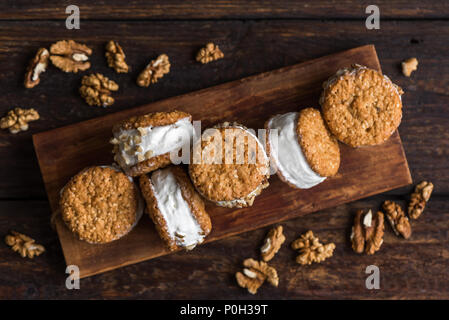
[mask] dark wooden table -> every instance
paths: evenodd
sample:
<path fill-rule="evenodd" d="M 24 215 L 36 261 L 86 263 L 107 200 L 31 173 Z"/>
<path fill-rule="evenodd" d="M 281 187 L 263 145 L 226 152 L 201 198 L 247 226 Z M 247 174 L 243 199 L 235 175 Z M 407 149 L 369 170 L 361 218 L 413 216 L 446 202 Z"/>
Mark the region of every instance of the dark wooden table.
<path fill-rule="evenodd" d="M 377 1 L 381 14 L 380 30 L 366 30 L 365 25 L 367 1 L 310 1 L 306 2 L 274 1 L 197 1 L 194 5 L 183 1 L 110 1 L 77 1 L 82 17 L 80 30 L 66 30 L 65 25 L 65 4 L 54 1 L 9 1 L 0 2 L 0 113 L 2 117 L 11 107 L 35 107 L 41 113 L 41 120 L 30 124 L 30 131 L 13 135 L 6 130 L 0 131 L 0 236 L 4 237 L 11 229 L 30 235 L 47 248 L 46 254 L 32 260 L 23 259 L 1 242 L 0 247 L 0 298 L 52 299 L 103 298 L 195 299 L 254 298 L 235 284 L 234 273 L 241 268 L 242 259 L 257 256 L 259 247 L 268 229 L 262 229 L 201 246 L 190 253 L 180 253 L 130 266 L 81 280 L 81 290 L 66 290 L 65 285 L 65 265 L 59 242 L 49 223 L 50 211 L 31 140 L 32 134 L 259 73 L 369 43 L 375 44 L 383 70 L 405 91 L 403 120 L 399 129 L 414 181 L 429 180 L 435 184 L 435 191 L 422 218 L 413 224 L 413 237 L 407 241 L 396 237 L 388 225 L 381 251 L 372 256 L 359 256 L 352 252 L 349 241 L 352 216 L 358 208 L 377 208 L 386 198 L 406 204 L 411 186 L 283 223 L 288 242 L 272 262 L 280 274 L 279 288 L 264 286 L 256 297 L 277 299 L 328 298 L 346 299 L 361 298 L 449 298 L 449 16 L 449 3 L 443 0 L 425 2 L 415 0 Z M 91 71 L 98 71 L 116 80 L 120 85 L 115 104 L 107 109 L 89 107 L 78 95 L 81 74 L 65 74 L 52 67 L 44 74 L 38 87 L 27 91 L 22 84 L 26 65 L 37 49 L 62 39 L 73 39 L 89 45 L 93 50 Z M 337 246 L 334 256 L 323 263 L 305 267 L 294 264 L 295 253 L 287 247 L 298 235 L 310 228 L 324 241 L 333 241 Z M 159 83 L 147 89 L 136 87 L 135 78 L 148 61 L 161 53 L 168 53 L 172 62 L 171 72 Z M 119 40 L 133 69 L 130 74 L 118 75 L 108 68 L 103 55 L 105 41 Z M 204 66 L 193 61 L 196 51 L 208 41 L 217 42 L 225 53 L 225 59 Z M 365 289 L 365 268 L 372 264 L 380 267 L 381 290 Z M 400 61 L 413 56 L 419 59 L 419 69 L 408 79 L 401 74 Z"/>

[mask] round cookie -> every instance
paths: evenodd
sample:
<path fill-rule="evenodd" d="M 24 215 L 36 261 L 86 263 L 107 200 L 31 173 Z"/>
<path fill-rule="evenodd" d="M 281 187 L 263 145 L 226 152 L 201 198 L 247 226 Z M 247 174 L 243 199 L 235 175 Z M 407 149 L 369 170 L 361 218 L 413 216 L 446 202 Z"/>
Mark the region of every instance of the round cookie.
<path fill-rule="evenodd" d="M 329 128 L 337 139 L 353 147 L 375 145 L 385 142 L 394 132 L 400 124 L 402 116 L 402 107 L 401 96 L 403 92 L 399 87 L 392 83 L 388 77 L 375 70 L 359 65 L 354 65 L 350 68 L 339 70 L 336 74 L 323 84 L 323 90 L 320 100 L 324 118 Z"/>
<path fill-rule="evenodd" d="M 255 135 L 242 125 L 235 123 L 231 124 L 226 122 L 207 130 L 202 134 L 201 143 L 197 143 L 194 147 L 191 164 L 189 166 L 189 173 L 195 187 L 202 196 L 220 206 L 227 207 L 244 207 L 251 206 L 255 198 L 264 188 L 268 187 L 269 169 L 269 161 L 262 145 Z"/>
<path fill-rule="evenodd" d="M 128 175 L 135 177 L 155 170 L 171 164 L 170 153 L 179 150 L 185 146 L 190 147 L 190 140 L 193 134 L 193 127 L 191 123 L 192 118 L 190 114 L 179 111 L 171 112 L 158 112 L 130 118 L 115 125 L 112 130 L 113 136 L 110 142 L 114 145 L 113 152 L 115 154 L 114 159 Z"/>
<path fill-rule="evenodd" d="M 63 220 L 71 231 L 75 233 L 80 239 L 92 243 L 107 243 L 118 239 L 127 234 L 137 223 L 143 212 L 143 202 L 136 187 L 131 178 L 127 176 L 122 172 L 114 168 L 97 166 L 86 168 L 73 177 L 64 187 L 61 191 L 60 203 L 60 207 Z"/>
<path fill-rule="evenodd" d="M 335 175 L 338 171 L 340 164 L 340 152 L 337 140 L 330 132 L 326 126 L 319 110 L 312 108 L 307 108 L 300 111 L 298 118 L 298 123 L 296 129 L 299 143 L 307 161 L 311 168 L 322 177 L 327 177 Z"/>

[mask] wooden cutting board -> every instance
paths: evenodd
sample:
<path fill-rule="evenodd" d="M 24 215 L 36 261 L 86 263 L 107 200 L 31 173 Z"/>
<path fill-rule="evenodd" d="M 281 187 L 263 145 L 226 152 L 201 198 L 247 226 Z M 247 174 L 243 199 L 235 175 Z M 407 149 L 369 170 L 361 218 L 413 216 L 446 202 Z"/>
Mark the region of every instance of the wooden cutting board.
<path fill-rule="evenodd" d="M 181 110 L 192 114 L 194 120 L 201 120 L 203 129 L 222 121 L 237 121 L 253 129 L 261 128 L 270 115 L 298 110 L 304 107 L 317 107 L 322 83 L 339 69 L 357 63 L 379 70 L 380 66 L 374 46 L 368 45 L 272 71 L 191 93 L 123 111 L 34 135 L 33 140 L 41 171 L 52 210 L 58 210 L 59 191 L 71 177 L 86 166 L 112 163 L 111 146 L 108 142 L 111 136 L 111 126 L 118 121 L 136 115 L 159 111 Z M 398 131 L 385 144 L 377 146 L 354 149 L 341 144 L 341 165 L 338 175 L 311 189 L 296 190 L 283 183 L 275 175 L 270 178 L 270 187 L 257 197 L 252 207 L 243 209 L 230 209 L 217 207 L 210 203 L 205 204 L 213 222 L 213 229 L 206 242 L 212 241 L 300 216 L 410 184 L 412 180 Z M 149 217 L 145 214 L 133 231 L 122 239 L 105 245 L 93 245 L 79 240 L 67 229 L 59 215 L 55 222 L 67 265 L 78 265 L 82 278 L 170 253 L 159 238 Z"/>

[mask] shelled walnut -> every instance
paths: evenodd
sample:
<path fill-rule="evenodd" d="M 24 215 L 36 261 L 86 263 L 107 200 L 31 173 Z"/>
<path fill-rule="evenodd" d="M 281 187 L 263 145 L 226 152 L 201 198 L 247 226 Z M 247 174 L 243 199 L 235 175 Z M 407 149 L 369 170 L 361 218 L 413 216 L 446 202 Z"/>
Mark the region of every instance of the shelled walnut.
<path fill-rule="evenodd" d="M 0 119 L 0 129 L 8 129 L 13 135 L 21 131 L 26 131 L 29 127 L 28 122 L 37 120 L 40 118 L 39 114 L 35 109 L 31 108 L 29 109 L 15 108 L 9 111 L 6 116 Z"/>
<path fill-rule="evenodd" d="M 201 48 L 196 57 L 196 60 L 204 64 L 223 58 L 224 56 L 223 52 L 220 50 L 218 46 L 211 42 L 207 43 L 205 47 Z"/>
<path fill-rule="evenodd" d="M 418 62 L 418 60 L 414 57 L 412 58 L 410 58 L 402 62 L 401 67 L 402 65 L 402 70 L 403 74 L 407 77 L 410 77 L 412 72 L 417 70 Z"/>
<path fill-rule="evenodd" d="M 266 280 L 273 286 L 277 287 L 279 280 L 276 269 L 270 266 L 266 263 L 262 261 L 257 261 L 250 258 L 243 261 L 244 268 L 242 272 L 238 272 L 235 274 L 238 285 L 243 288 L 247 288 L 251 294 L 256 294 L 258 290 Z"/>
<path fill-rule="evenodd" d="M 142 87 L 147 87 L 151 84 L 155 83 L 166 74 L 170 73 L 170 64 L 168 56 L 165 54 L 161 54 L 156 59 L 151 61 L 147 66 L 139 75 L 137 80 L 137 84 Z"/>
<path fill-rule="evenodd" d="M 432 183 L 427 181 L 423 181 L 418 184 L 415 188 L 414 192 L 412 193 L 410 201 L 408 207 L 408 214 L 411 219 L 418 219 L 424 210 L 426 205 L 429 200 L 434 187 Z"/>
<path fill-rule="evenodd" d="M 396 235 L 400 235 L 406 239 L 410 238 L 412 232 L 411 227 L 409 220 L 405 215 L 401 207 L 397 203 L 388 200 L 383 203 L 383 210 L 385 211 L 387 218 L 391 225 Z"/>
<path fill-rule="evenodd" d="M 351 239 L 352 245 L 353 250 L 358 253 L 362 253 L 365 251 L 366 254 L 371 255 L 378 251 L 383 243 L 384 227 L 384 217 L 383 213 L 379 211 L 374 215 L 373 215 L 371 210 L 368 210 L 368 212 L 364 213 L 364 210 L 358 210 L 355 216 L 350 239 Z"/>
<path fill-rule="evenodd" d="M 283 227 L 281 226 L 277 226 L 269 231 L 263 245 L 260 250 L 263 261 L 267 262 L 271 260 L 279 250 L 282 245 L 285 241 L 286 239 L 284 235 L 283 234 Z"/>
<path fill-rule="evenodd" d="M 49 56 L 49 51 L 45 48 L 40 48 L 34 57 L 30 62 L 27 69 L 25 76 L 24 83 L 25 88 L 32 88 L 36 86 L 40 83 L 40 77 L 41 73 L 45 72 L 48 65 Z"/>
<path fill-rule="evenodd" d="M 105 107 L 112 105 L 115 102 L 111 95 L 111 91 L 117 91 L 119 88 L 118 84 L 104 76 L 101 74 L 97 73 L 93 74 L 87 75 L 82 78 L 82 84 L 79 90 L 81 95 L 89 105 L 93 106 L 93 105 Z"/>
<path fill-rule="evenodd" d="M 318 238 L 314 236 L 313 232 L 310 230 L 303 234 L 291 244 L 292 249 L 297 250 L 299 249 L 300 255 L 296 259 L 296 263 L 303 265 L 309 265 L 315 262 L 319 263 L 332 256 L 335 248 L 335 243 L 324 244 L 320 243 Z"/>
<path fill-rule="evenodd" d="M 5 237 L 5 243 L 10 246 L 12 250 L 19 253 L 23 258 L 27 257 L 32 259 L 34 256 L 38 256 L 44 252 L 45 252 L 45 248 L 42 245 L 35 243 L 35 240 L 25 235 L 15 231 L 11 231 L 11 233 Z"/>
<path fill-rule="evenodd" d="M 64 40 L 54 43 L 50 48 L 50 52 L 51 54 L 50 59 L 53 64 L 60 69 L 65 72 L 71 72 L 76 73 L 79 71 L 84 71 L 90 68 L 89 56 L 92 54 L 92 50 L 90 48 L 83 44 L 78 43 L 72 40 Z"/>
<path fill-rule="evenodd" d="M 126 56 L 118 42 L 113 41 L 109 41 L 106 46 L 106 51 L 105 55 L 108 63 L 108 66 L 112 68 L 118 73 L 126 73 L 129 71 L 129 67 L 126 62 L 125 60 Z"/>

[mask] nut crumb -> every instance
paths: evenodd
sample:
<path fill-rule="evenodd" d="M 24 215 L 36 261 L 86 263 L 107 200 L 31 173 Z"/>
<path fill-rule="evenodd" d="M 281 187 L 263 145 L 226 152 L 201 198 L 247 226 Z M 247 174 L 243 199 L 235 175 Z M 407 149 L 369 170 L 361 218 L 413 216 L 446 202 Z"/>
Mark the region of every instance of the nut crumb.
<path fill-rule="evenodd" d="M 313 232 L 310 230 L 303 234 L 291 244 L 292 249 L 297 250 L 299 249 L 300 255 L 296 259 L 296 263 L 303 265 L 309 265 L 315 262 L 319 263 L 323 261 L 332 256 L 335 248 L 335 243 L 324 244 L 320 243 L 318 238 L 314 236 Z"/>
<path fill-rule="evenodd" d="M 48 65 L 49 56 L 49 51 L 45 48 L 40 48 L 32 60 L 31 59 L 25 75 L 24 84 L 25 88 L 32 88 L 36 86 L 40 83 L 40 77 L 41 73 L 45 72 Z"/>
<path fill-rule="evenodd" d="M 418 60 L 414 57 L 406 60 L 401 63 L 402 67 L 402 71 L 403 73 L 406 77 L 410 77 L 410 76 L 412 72 L 417 70 L 418 62 Z"/>
<path fill-rule="evenodd" d="M 431 182 L 423 181 L 415 187 L 415 191 L 412 193 L 410 201 L 408 207 L 408 214 L 411 219 L 418 219 L 424 210 L 427 202 L 429 201 L 431 194 L 433 190 L 434 186 Z"/>
<path fill-rule="evenodd" d="M 26 109 L 19 108 L 15 108 L 9 111 L 6 116 L 0 119 L 0 129 L 8 129 L 13 135 L 21 131 L 26 131 L 29 127 L 28 122 L 38 120 L 40 117 L 38 112 L 34 108 Z"/>
<path fill-rule="evenodd" d="M 266 238 L 265 237 L 264 245 L 260 248 L 261 254 L 263 261 L 267 262 L 271 260 L 279 250 L 282 245 L 285 241 L 286 239 L 284 235 L 283 234 L 283 227 L 281 226 L 277 226 L 269 231 Z"/>
<path fill-rule="evenodd" d="M 151 84 L 155 83 L 166 74 L 170 73 L 170 64 L 168 56 L 165 54 L 161 54 L 156 59 L 151 61 L 147 66 L 139 75 L 137 80 L 137 84 L 142 87 L 147 87 Z"/>
<path fill-rule="evenodd" d="M 129 67 L 125 61 L 126 56 L 118 42 L 113 41 L 109 41 L 106 46 L 106 51 L 105 55 L 107 59 L 108 65 L 108 66 L 112 68 L 118 73 L 126 73 L 129 71 Z"/>
<path fill-rule="evenodd" d="M 243 264 L 244 266 L 243 272 L 238 272 L 235 274 L 238 285 L 243 288 L 247 288 L 251 294 L 256 294 L 258 290 L 266 280 L 273 286 L 277 287 L 279 280 L 276 269 L 270 266 L 265 262 L 261 261 L 257 261 L 251 258 L 244 260 Z"/>
<path fill-rule="evenodd" d="M 218 46 L 211 42 L 207 43 L 205 47 L 201 48 L 196 57 L 197 61 L 203 63 L 201 64 L 206 64 L 213 61 L 223 58 L 224 56 L 223 52 L 220 50 Z"/>
<path fill-rule="evenodd" d="M 117 83 L 98 73 L 94 74 L 87 75 L 82 78 L 82 84 L 79 90 L 81 95 L 90 106 L 94 106 L 93 105 L 105 107 L 112 105 L 114 103 L 114 99 L 111 95 L 111 91 L 116 91 L 120 88 Z"/>
<path fill-rule="evenodd" d="M 406 239 L 410 238 L 412 232 L 411 227 L 409 220 L 405 215 L 401 207 L 396 202 L 386 200 L 383 204 L 383 208 L 385 211 L 387 218 L 391 225 L 396 235 L 400 235 Z"/>
<path fill-rule="evenodd" d="M 50 52 L 51 54 L 50 59 L 53 64 L 60 69 L 65 72 L 71 72 L 76 73 L 79 71 L 84 71 L 90 68 L 89 56 L 92 54 L 92 50 L 84 44 L 80 44 L 72 40 L 63 40 L 55 43 L 50 47 Z"/>
<path fill-rule="evenodd" d="M 372 211 L 370 210 L 364 214 L 364 210 L 358 210 L 355 216 L 354 221 L 354 225 L 352 228 L 351 237 L 352 246 L 353 250 L 357 253 L 362 253 L 365 251 L 366 254 L 371 255 L 378 251 L 383 243 L 384 227 L 384 217 L 383 213 L 379 211 L 373 216 Z"/>
<path fill-rule="evenodd" d="M 35 240 L 25 235 L 15 231 L 10 231 L 12 232 L 5 237 L 5 243 L 10 246 L 12 250 L 20 254 L 23 258 L 27 257 L 31 259 L 42 254 L 45 250 L 44 246 L 39 244 L 35 243 Z"/>

